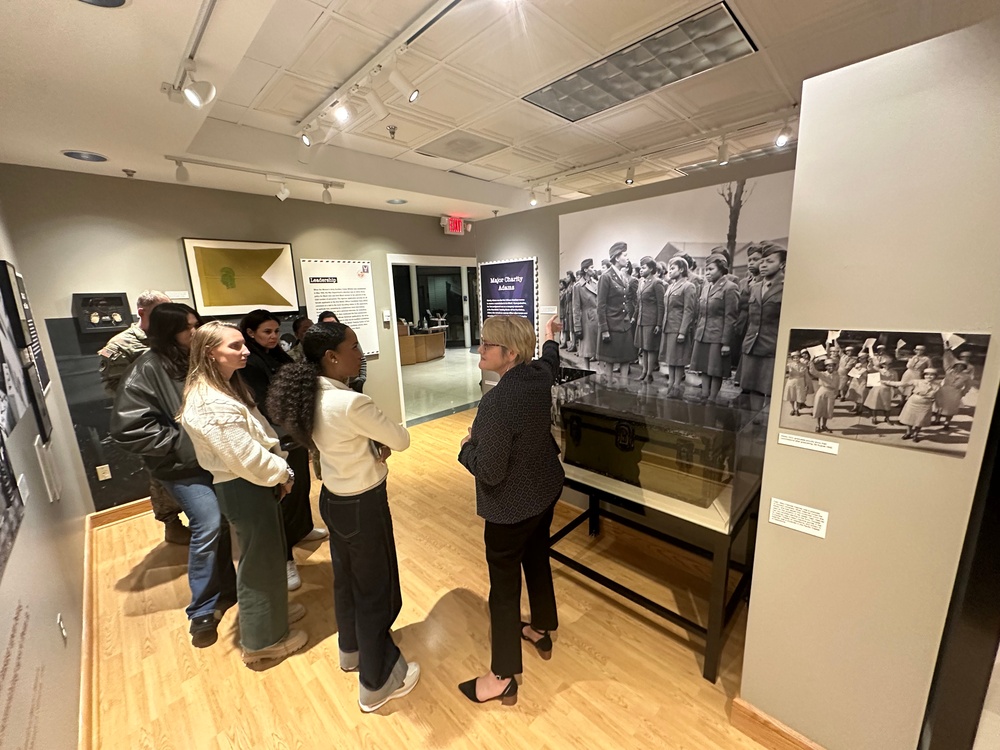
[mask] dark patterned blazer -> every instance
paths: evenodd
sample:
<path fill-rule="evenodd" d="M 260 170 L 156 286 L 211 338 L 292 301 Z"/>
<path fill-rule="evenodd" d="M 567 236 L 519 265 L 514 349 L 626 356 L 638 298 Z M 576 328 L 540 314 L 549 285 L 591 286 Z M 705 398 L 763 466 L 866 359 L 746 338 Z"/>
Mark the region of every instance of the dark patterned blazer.
<path fill-rule="evenodd" d="M 550 417 L 552 398 L 551 391 L 559 366 L 559 350 L 556 341 L 544 342 L 541 358 L 514 367 L 502 376 L 498 384 L 483 396 L 472 428 L 470 440 L 461 448 L 458 459 L 476 479 L 477 513 L 487 521 L 500 524 L 514 524 L 540 514 L 561 495 L 564 478 L 558 447 L 551 433 Z"/>

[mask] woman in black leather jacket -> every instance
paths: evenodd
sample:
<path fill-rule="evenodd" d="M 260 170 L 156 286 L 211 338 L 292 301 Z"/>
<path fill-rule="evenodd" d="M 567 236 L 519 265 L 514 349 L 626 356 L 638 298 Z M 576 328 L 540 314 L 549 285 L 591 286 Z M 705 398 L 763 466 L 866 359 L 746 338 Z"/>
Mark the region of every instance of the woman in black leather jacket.
<path fill-rule="evenodd" d="M 266 397 L 271 380 L 280 368 L 294 360 L 279 346 L 279 320 L 267 310 L 257 309 L 244 316 L 239 325 L 250 353 L 245 367 L 239 374 L 252 391 L 258 407 L 263 415 L 271 422 L 281 439 L 281 448 L 287 452 L 287 461 L 297 477 L 292 489 L 280 502 L 287 544 L 286 571 L 289 591 L 301 587 L 301 580 L 294 561 L 293 546 L 303 541 L 318 541 L 328 537 L 328 533 L 324 528 L 314 526 L 310 501 L 311 490 L 308 449 L 295 443 L 282 428 L 274 424 L 266 410 Z"/>
<path fill-rule="evenodd" d="M 188 517 L 192 534 L 189 552 L 188 575 L 192 599 L 187 609 L 193 646 L 206 647 L 217 641 L 217 614 L 236 602 L 236 578 L 232 561 L 231 540 L 228 522 L 220 512 L 210 473 L 199 467 L 191 440 L 176 421 L 188 368 L 189 346 L 193 332 L 201 324 L 197 313 L 187 305 L 164 302 L 152 311 L 147 335 L 149 347 L 132 365 L 117 393 L 111 419 L 111 436 L 122 449 L 142 457 L 151 473 L 175 499 Z"/>

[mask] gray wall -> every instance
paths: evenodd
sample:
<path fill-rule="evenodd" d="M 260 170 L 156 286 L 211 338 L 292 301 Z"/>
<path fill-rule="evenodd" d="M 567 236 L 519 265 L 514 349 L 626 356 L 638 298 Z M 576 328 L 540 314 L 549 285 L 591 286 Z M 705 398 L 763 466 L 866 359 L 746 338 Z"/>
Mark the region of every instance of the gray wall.
<path fill-rule="evenodd" d="M 92 508 L 76 445 L 73 429 L 46 332 L 37 312 L 45 293 L 45 279 L 26 276 L 26 288 L 33 306 L 47 362 L 53 379 L 47 402 L 53 424 L 52 449 L 63 488 L 61 500 L 50 504 L 33 443 L 38 433 L 32 410 L 27 411 L 6 442 L 15 476 L 24 476 L 27 495 L 24 518 L 0 584 L 0 645 L 10 657 L 2 666 L 4 675 L 0 685 L 0 706 L 4 706 L 0 728 L 0 747 L 67 748 L 76 746 L 81 647 L 83 566 L 83 516 Z M 0 257 L 25 270 L 5 227 L 4 217 L 13 210 L 0 198 Z M 55 622 L 61 612 L 69 636 L 64 642 Z"/>
<path fill-rule="evenodd" d="M 177 185 L 102 177 L 0 164 L 0 199 L 7 207 L 9 231 L 21 261 L 21 269 L 28 283 L 44 289 L 32 299 L 36 318 L 69 317 L 72 293 L 127 291 L 132 305 L 141 289 L 191 290 L 181 242 L 184 237 L 253 241 L 291 242 L 297 266 L 301 258 L 367 259 L 373 261 L 375 301 L 378 316 L 391 305 L 386 254 L 403 254 L 474 257 L 475 235 L 445 236 L 438 218 L 294 200 L 282 202 L 270 197 Z M 380 327 L 379 357 L 369 361 L 366 391 L 390 417 L 402 422 L 394 348 L 395 326 Z"/>
<path fill-rule="evenodd" d="M 984 373 L 968 455 L 961 459 L 843 439 L 837 457 L 777 445 L 779 403 L 772 404 L 762 496 L 762 515 L 773 496 L 829 511 L 829 536 L 819 539 L 766 523 L 760 525 L 741 692 L 746 701 L 831 750 L 913 750 L 917 740 L 997 391 L 1000 254 L 1000 185 L 997 155 L 1000 149 L 1000 20 L 814 78 L 805 84 L 779 348 L 787 347 L 789 328 L 993 332 L 994 338 Z"/>

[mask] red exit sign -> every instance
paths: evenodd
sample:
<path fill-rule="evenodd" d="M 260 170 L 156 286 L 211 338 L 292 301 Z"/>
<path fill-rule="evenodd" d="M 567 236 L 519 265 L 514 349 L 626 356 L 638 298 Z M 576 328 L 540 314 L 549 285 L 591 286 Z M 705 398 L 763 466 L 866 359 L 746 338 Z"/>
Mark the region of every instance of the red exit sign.
<path fill-rule="evenodd" d="M 442 224 L 444 227 L 445 234 L 452 235 L 464 235 L 465 231 L 465 223 L 463 218 L 459 217 L 443 217 Z"/>

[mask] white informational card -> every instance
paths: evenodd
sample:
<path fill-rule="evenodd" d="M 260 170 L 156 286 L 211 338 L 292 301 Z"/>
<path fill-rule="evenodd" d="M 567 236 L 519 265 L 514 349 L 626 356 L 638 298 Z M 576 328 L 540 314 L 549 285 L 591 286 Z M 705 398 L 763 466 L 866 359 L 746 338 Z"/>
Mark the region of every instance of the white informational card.
<path fill-rule="evenodd" d="M 826 538 L 828 519 L 828 512 L 772 497 L 768 519 L 770 523 L 820 538 Z"/>
<path fill-rule="evenodd" d="M 876 341 L 876 338 L 873 337 L 866 339 L 862 347 L 862 350 L 871 350 L 874 345 Z"/>
<path fill-rule="evenodd" d="M 950 347 L 953 351 L 957 349 L 964 344 L 966 340 L 960 336 L 952 333 L 953 334 L 948 334 L 948 337 L 946 341 Z"/>
<path fill-rule="evenodd" d="M 318 321 L 319 312 L 332 311 L 339 321 L 354 330 L 365 355 L 375 355 L 379 353 L 378 330 L 373 284 L 372 262 L 364 260 L 301 259 L 301 268 L 307 313 L 312 320 Z"/>
<path fill-rule="evenodd" d="M 826 351 L 824 347 L 820 345 L 816 345 L 807 348 L 807 350 L 812 358 L 812 359 L 816 359 L 821 358 L 826 356 Z"/>
<path fill-rule="evenodd" d="M 857 378 L 866 372 L 866 369 L 856 366 L 850 370 L 848 374 L 850 378 Z"/>
<path fill-rule="evenodd" d="M 839 443 L 812 437 L 780 432 L 778 438 L 778 444 L 834 455 L 838 455 L 839 451 Z"/>
<path fill-rule="evenodd" d="M 875 387 L 881 383 L 881 375 L 878 373 L 869 373 L 867 377 L 867 387 Z"/>
<path fill-rule="evenodd" d="M 841 337 L 842 331 L 840 330 L 828 330 L 827 343 L 835 342 Z"/>

